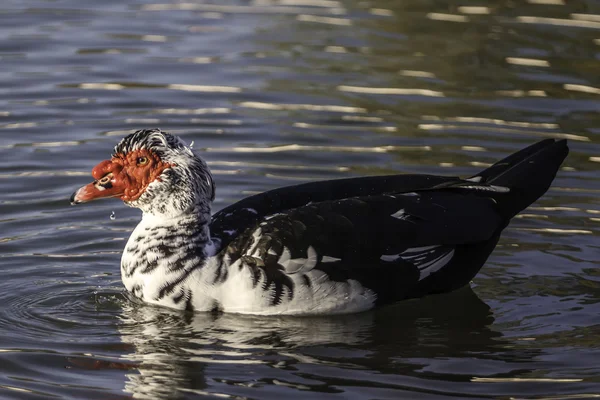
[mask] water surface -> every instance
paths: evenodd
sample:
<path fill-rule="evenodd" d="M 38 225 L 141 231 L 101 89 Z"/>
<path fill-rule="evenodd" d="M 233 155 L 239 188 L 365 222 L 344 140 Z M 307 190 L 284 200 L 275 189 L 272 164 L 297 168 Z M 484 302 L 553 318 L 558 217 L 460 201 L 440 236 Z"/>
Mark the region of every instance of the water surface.
<path fill-rule="evenodd" d="M 144 1 L 6 0 L 0 7 L 0 391 L 1 398 L 190 398 L 206 396 L 264 399 L 296 398 L 409 399 L 477 398 L 600 398 L 600 243 L 600 116 L 600 3 L 593 1 L 418 1 L 257 0 L 252 2 Z M 183 136 L 208 161 L 217 181 L 215 211 L 252 193 L 311 180 L 394 173 L 473 174 L 493 161 L 542 138 L 569 138 L 571 151 L 550 192 L 510 224 L 497 248 L 469 289 L 355 315 L 324 318 L 264 318 L 201 314 L 189 315 L 135 303 L 124 294 L 119 275 L 120 253 L 140 214 L 113 200 L 72 208 L 67 201 L 73 190 L 90 180 L 90 169 L 108 156 L 120 138 L 136 129 L 154 126 Z"/>

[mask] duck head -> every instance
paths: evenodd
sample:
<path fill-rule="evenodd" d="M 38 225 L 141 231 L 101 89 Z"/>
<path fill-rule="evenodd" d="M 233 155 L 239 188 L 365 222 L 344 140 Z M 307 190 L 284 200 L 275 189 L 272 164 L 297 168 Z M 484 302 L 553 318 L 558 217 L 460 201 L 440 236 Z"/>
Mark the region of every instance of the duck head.
<path fill-rule="evenodd" d="M 71 197 L 71 205 L 79 204 L 99 199 L 115 197 L 121 199 L 129 206 L 139 208 L 146 214 L 173 216 L 183 213 L 199 206 L 209 206 L 215 195 L 215 186 L 209 169 L 204 161 L 195 155 L 189 147 L 176 136 L 163 132 L 159 129 L 139 130 L 125 137 L 115 147 L 111 159 L 102 161 L 92 169 L 94 181 L 78 189 Z"/>

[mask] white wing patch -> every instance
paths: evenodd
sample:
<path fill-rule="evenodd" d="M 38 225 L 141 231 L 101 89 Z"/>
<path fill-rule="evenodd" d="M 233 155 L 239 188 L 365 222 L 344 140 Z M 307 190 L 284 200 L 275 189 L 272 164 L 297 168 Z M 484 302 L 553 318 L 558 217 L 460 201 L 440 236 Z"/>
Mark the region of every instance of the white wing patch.
<path fill-rule="evenodd" d="M 387 262 L 394 262 L 401 258 L 399 253 L 394 255 L 382 255 L 380 258 L 380 260 Z"/>
<path fill-rule="evenodd" d="M 406 213 L 404 208 L 402 209 L 401 209 L 392 214 L 391 213 L 391 217 L 402 220 L 406 219 L 408 216 Z"/>
<path fill-rule="evenodd" d="M 382 255 L 379 259 L 386 262 L 394 262 L 401 259 L 410 263 L 417 267 L 420 272 L 420 279 L 423 279 L 442 268 L 449 263 L 454 255 L 454 249 L 446 246 L 428 246 L 411 248 L 407 249 L 400 253 L 396 254 Z"/>
<path fill-rule="evenodd" d="M 307 258 L 298 258 L 292 259 L 287 256 L 287 260 L 281 261 L 283 254 L 280 258 L 279 264 L 282 265 L 288 274 L 292 274 L 311 271 L 316 265 L 318 260 L 317 254 L 312 246 L 309 246 L 307 250 Z M 287 249 L 286 247 L 284 253 Z"/>
<path fill-rule="evenodd" d="M 286 215 L 282 213 L 276 213 L 274 214 L 269 215 L 263 218 L 265 219 L 263 220 L 267 221 L 273 218 L 281 215 Z"/>
<path fill-rule="evenodd" d="M 253 241 L 251 247 L 247 250 L 245 254 L 249 256 L 258 256 L 259 254 L 258 244 L 262 236 L 262 230 L 261 228 L 257 228 L 252 234 L 252 239 Z"/>
<path fill-rule="evenodd" d="M 493 192 L 501 193 L 505 193 L 510 192 L 510 188 L 502 186 L 488 185 L 470 185 L 466 186 L 458 186 L 459 188 L 466 189 L 477 190 Z"/>
<path fill-rule="evenodd" d="M 280 257 L 278 261 L 278 264 L 283 265 L 288 262 L 291 258 L 291 254 L 288 248 L 286 247 L 285 246 Z"/>
<path fill-rule="evenodd" d="M 433 245 L 429 246 L 425 246 L 421 247 L 410 248 L 404 251 L 402 254 L 407 253 L 414 253 L 430 251 L 430 250 L 438 248 L 439 247 L 441 247 L 437 245 Z"/>

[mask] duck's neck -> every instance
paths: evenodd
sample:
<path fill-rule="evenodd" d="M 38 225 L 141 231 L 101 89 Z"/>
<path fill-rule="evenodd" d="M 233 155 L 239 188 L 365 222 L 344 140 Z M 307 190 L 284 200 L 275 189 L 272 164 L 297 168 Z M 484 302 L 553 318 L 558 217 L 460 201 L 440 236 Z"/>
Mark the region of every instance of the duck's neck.
<path fill-rule="evenodd" d="M 144 213 L 142 219 L 131 235 L 124 250 L 121 263 L 122 280 L 128 290 L 146 301 L 155 302 L 162 301 L 164 297 L 171 296 L 177 299 L 179 292 L 184 290 L 184 283 L 194 270 L 203 267 L 207 258 L 211 256 L 214 251 L 214 244 L 210 236 L 209 226 L 210 220 L 210 207 L 195 207 L 188 212 L 173 216 L 156 215 Z"/>

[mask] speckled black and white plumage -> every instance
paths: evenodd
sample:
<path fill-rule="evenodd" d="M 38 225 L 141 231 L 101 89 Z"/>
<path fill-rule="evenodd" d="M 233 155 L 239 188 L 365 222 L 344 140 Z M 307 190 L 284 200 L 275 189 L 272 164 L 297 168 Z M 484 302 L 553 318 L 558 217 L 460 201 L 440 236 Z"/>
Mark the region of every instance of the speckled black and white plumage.
<path fill-rule="evenodd" d="M 125 203 L 132 207 L 139 208 L 146 213 L 172 215 L 199 207 L 210 212 L 210 202 L 215 198 L 215 184 L 209 169 L 204 161 L 200 157 L 195 157 L 191 149 L 178 137 L 170 134 L 164 133 L 159 129 L 138 130 L 121 140 L 114 148 L 113 155 L 126 154 L 131 151 L 142 149 L 151 150 L 161 158 L 164 162 L 174 164 L 172 168 L 166 169 L 160 177 L 160 181 L 152 182 L 138 200 Z"/>
<path fill-rule="evenodd" d="M 404 175 L 356 178 L 311 183 L 278 189 L 247 198 L 222 210 L 211 216 L 210 203 L 214 196 L 214 185 L 207 165 L 176 137 L 157 130 L 143 130 L 130 135 L 115 147 L 116 154 L 142 148 L 150 149 L 174 166 L 164 171 L 159 181 L 151 183 L 145 193 L 129 205 L 142 208 L 143 218 L 130 237 L 122 257 L 122 279 L 127 289 L 145 301 L 174 308 L 201 311 L 220 310 L 228 312 L 260 314 L 334 314 L 356 312 L 403 299 L 452 290 L 467 284 L 480 269 L 495 246 L 502 231 L 512 217 L 538 198 L 547 190 L 568 151 L 565 141 L 544 140 L 508 157 L 470 179 L 424 175 Z"/>

